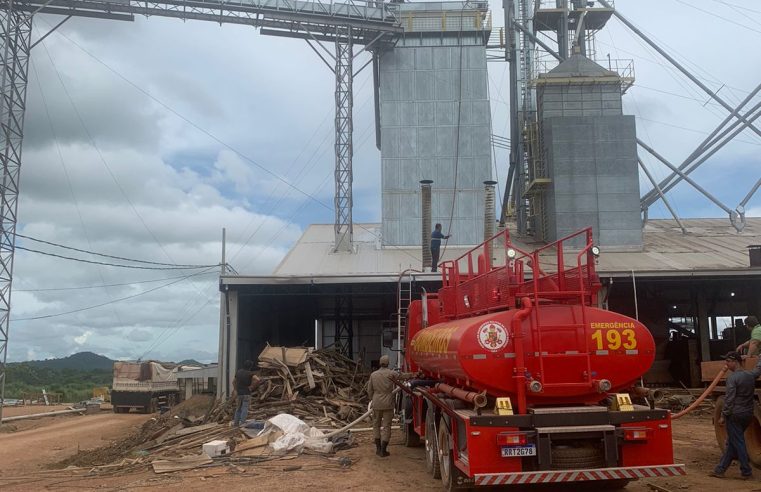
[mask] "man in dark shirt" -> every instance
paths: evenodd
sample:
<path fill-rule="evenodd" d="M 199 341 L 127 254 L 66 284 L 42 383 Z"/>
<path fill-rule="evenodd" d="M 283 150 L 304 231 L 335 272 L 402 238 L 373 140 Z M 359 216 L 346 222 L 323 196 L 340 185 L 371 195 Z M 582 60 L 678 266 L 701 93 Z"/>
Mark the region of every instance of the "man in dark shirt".
<path fill-rule="evenodd" d="M 727 434 L 727 440 L 724 452 L 719 463 L 710 475 L 719 478 L 725 478 L 725 472 L 735 458 L 740 462 L 741 478 L 748 479 L 753 477 L 745 442 L 744 433 L 754 417 L 755 397 L 755 381 L 761 374 L 761 357 L 755 367 L 751 370 L 742 370 L 742 357 L 739 352 L 732 351 L 724 356 L 727 368 L 730 372 L 726 380 L 726 391 L 724 404 L 719 422 L 720 426 L 726 424 Z"/>
<path fill-rule="evenodd" d="M 247 418 L 251 395 L 251 391 L 259 385 L 262 381 L 252 371 L 254 364 L 251 360 L 246 360 L 243 365 L 243 368 L 237 371 L 233 381 L 233 392 L 237 393 L 236 404 L 236 409 L 233 420 L 233 426 L 238 427 L 244 423 Z"/>
<path fill-rule="evenodd" d="M 441 241 L 441 239 L 449 239 L 450 235 L 445 235 L 441 232 L 442 228 L 442 223 L 437 223 L 434 230 L 431 234 L 431 244 L 430 246 L 432 258 L 432 265 L 431 272 L 436 272 L 439 260 Z"/>

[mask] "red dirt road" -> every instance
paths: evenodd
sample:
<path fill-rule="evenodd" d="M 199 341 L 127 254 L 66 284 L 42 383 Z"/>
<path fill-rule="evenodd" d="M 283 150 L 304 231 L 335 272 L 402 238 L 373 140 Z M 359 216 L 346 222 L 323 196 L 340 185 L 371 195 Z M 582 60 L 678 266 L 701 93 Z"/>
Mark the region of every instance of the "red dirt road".
<path fill-rule="evenodd" d="M 32 421 L 37 424 L 31 429 L 0 433 L 0 476 L 9 474 L 22 470 L 26 472 L 38 470 L 76 453 L 78 449 L 89 449 L 107 445 L 110 441 L 128 433 L 133 429 L 141 425 L 149 416 L 136 414 L 116 414 L 103 412 L 95 415 L 50 417 Z"/>
<path fill-rule="evenodd" d="M 47 419 L 35 429 L 0 435 L 0 488 L 3 492 L 37 490 L 84 489 L 140 491 L 156 487 L 166 491 L 265 490 L 276 492 L 317 490 L 323 492 L 352 490 L 386 492 L 390 490 L 423 492 L 442 490 L 440 481 L 432 479 L 425 471 L 423 447 L 406 448 L 401 445 L 401 435 L 397 430 L 392 437 L 391 458 L 378 459 L 366 433 L 358 434 L 359 447 L 339 452 L 337 456 L 350 458 L 353 463 L 348 469 L 340 469 L 336 462 L 320 456 L 301 456 L 291 460 L 229 466 L 220 466 L 183 472 L 156 475 L 147 464 L 133 471 L 91 471 L 87 469 L 44 472 L 45 465 L 58 461 L 76 452 L 77 446 L 83 449 L 107 444 L 107 440 L 116 439 L 138 426 L 148 417 L 140 415 L 102 414 L 93 416 Z M 719 457 L 710 417 L 689 416 L 674 422 L 675 461 L 687 465 L 688 475 L 680 478 L 643 480 L 629 484 L 627 492 L 652 492 L 647 483 L 653 483 L 670 492 L 730 490 L 734 492 L 761 492 L 761 470 L 757 470 L 753 480 L 743 482 L 733 478 L 719 480 L 707 476 Z M 534 492 L 538 490 L 563 492 L 579 490 L 565 485 L 558 488 L 527 488 L 519 490 Z M 736 465 L 727 473 L 731 478 L 740 475 Z M 594 491 L 607 490 L 601 486 Z"/>

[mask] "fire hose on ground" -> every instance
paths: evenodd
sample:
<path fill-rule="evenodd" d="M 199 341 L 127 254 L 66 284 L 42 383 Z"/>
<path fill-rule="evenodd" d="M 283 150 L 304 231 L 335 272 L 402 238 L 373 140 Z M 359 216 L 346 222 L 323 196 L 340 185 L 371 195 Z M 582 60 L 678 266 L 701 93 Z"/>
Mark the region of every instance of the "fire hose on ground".
<path fill-rule="evenodd" d="M 719 372 L 711 383 L 701 395 L 691 404 L 685 409 L 679 412 L 672 416 L 672 420 L 677 419 L 689 413 L 694 410 L 697 406 L 701 404 L 706 397 L 712 392 L 726 372 L 728 368 L 723 367 Z"/>
<path fill-rule="evenodd" d="M 372 413 L 372 401 L 368 403 L 368 410 L 362 415 L 355 420 L 341 428 L 337 430 L 333 431 L 329 433 L 324 436 L 325 438 L 329 439 L 350 429 L 354 427 L 360 423 Z M 397 388 L 391 393 L 394 395 L 401 390 Z"/>

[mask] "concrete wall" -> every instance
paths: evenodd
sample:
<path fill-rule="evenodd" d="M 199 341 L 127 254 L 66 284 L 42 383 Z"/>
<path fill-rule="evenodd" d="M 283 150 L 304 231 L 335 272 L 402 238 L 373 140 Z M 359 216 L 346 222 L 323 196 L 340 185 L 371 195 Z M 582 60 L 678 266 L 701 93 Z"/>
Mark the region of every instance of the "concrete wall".
<path fill-rule="evenodd" d="M 479 244 L 483 239 L 483 181 L 492 179 L 490 145 L 491 125 L 485 48 L 481 46 L 420 46 L 421 40 L 403 40 L 394 48 L 380 57 L 380 79 L 379 83 L 382 175 L 382 232 L 384 245 L 421 245 L 421 214 L 419 180 L 433 179 L 432 206 L 433 223 L 442 222 L 445 233 L 449 228 L 449 218 L 455 201 L 450 244 Z M 445 40 L 429 40 L 429 44 L 442 44 Z"/>

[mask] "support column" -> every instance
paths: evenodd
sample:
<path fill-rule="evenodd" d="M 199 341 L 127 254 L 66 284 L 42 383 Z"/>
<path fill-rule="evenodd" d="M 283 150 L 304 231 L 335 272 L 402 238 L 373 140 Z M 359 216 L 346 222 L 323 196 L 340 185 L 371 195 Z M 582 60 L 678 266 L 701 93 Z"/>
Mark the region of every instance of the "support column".
<path fill-rule="evenodd" d="M 353 358 L 353 301 L 350 288 L 349 287 L 345 293 L 337 291 L 335 299 L 335 321 L 334 344 L 337 351 L 348 358 Z"/>
<path fill-rule="evenodd" d="M 13 10 L 14 6 L 11 0 L 5 10 L 0 10 L 0 162 L 2 168 L 2 188 L 0 188 L 0 420 L 2 419 L 9 333 L 9 322 L 11 302 L 11 290 L 14 256 L 22 146 L 32 22 L 31 15 Z"/>
<path fill-rule="evenodd" d="M 351 28 L 336 27 L 335 83 L 335 102 L 336 106 L 335 121 L 335 196 L 334 200 L 335 216 L 335 235 L 334 252 L 352 252 L 353 233 L 352 212 L 352 168 L 353 146 L 352 140 L 353 128 L 352 114 L 353 110 L 353 45 Z"/>
<path fill-rule="evenodd" d="M 709 322 L 708 303 L 705 294 L 699 290 L 696 298 L 697 306 L 698 334 L 699 335 L 700 347 L 700 352 L 702 361 L 707 361 L 711 360 L 710 355 L 710 331 Z M 691 364 L 697 364 L 697 361 L 690 361 Z"/>

